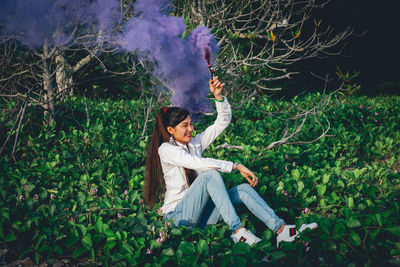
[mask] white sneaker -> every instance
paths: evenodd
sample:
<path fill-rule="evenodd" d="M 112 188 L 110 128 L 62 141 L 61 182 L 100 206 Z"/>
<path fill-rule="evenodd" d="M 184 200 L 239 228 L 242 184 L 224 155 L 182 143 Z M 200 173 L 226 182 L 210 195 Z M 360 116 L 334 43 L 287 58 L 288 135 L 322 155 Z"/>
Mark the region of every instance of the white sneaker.
<path fill-rule="evenodd" d="M 296 226 L 294 225 L 285 225 L 283 230 L 277 237 L 277 247 L 279 247 L 279 244 L 281 241 L 290 242 L 294 241 L 295 239 L 298 235 L 300 233 L 306 229 L 314 229 L 318 227 L 317 223 L 311 223 L 309 224 L 302 224 L 299 230 L 297 232 L 296 230 Z"/>
<path fill-rule="evenodd" d="M 250 246 L 257 243 L 261 241 L 261 239 L 257 237 L 252 233 L 248 230 L 243 227 L 235 234 L 234 232 L 231 236 L 231 237 L 235 243 L 239 242 L 244 242 L 250 245 Z"/>

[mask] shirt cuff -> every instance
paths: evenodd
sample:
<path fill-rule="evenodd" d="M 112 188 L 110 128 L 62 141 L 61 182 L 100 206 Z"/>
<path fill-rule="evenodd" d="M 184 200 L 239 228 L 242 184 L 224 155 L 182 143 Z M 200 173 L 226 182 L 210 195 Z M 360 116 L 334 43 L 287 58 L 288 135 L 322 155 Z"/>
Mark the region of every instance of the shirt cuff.
<path fill-rule="evenodd" d="M 233 162 L 229 161 L 226 161 L 226 164 L 223 164 L 223 166 L 221 166 L 221 172 L 230 173 L 232 172 L 233 168 Z"/>
<path fill-rule="evenodd" d="M 230 105 L 225 96 L 223 96 L 223 101 L 218 101 L 215 99 L 216 100 L 215 103 L 217 110 L 222 110 L 227 109 Z"/>
<path fill-rule="evenodd" d="M 215 98 L 215 101 L 218 102 L 224 102 L 225 100 L 225 96 L 222 96 L 223 99 L 221 100 L 219 100 Z"/>

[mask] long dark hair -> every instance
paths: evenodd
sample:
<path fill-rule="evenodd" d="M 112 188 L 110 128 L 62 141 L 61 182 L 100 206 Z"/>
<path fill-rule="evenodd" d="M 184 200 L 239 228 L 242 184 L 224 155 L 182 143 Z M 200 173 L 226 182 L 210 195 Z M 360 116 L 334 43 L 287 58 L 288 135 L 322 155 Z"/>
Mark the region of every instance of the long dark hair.
<path fill-rule="evenodd" d="M 162 107 L 158 113 L 156 118 L 150 143 L 149 143 L 147 155 L 144 186 L 144 199 L 147 205 L 153 207 L 165 190 L 165 185 L 163 179 L 163 175 L 160 161 L 158 153 L 158 149 L 161 144 L 170 140 L 171 136 L 167 129 L 168 126 L 174 127 L 187 118 L 191 114 L 186 110 L 179 107 Z M 190 186 L 196 177 L 196 174 L 194 170 L 184 168 L 187 181 Z"/>

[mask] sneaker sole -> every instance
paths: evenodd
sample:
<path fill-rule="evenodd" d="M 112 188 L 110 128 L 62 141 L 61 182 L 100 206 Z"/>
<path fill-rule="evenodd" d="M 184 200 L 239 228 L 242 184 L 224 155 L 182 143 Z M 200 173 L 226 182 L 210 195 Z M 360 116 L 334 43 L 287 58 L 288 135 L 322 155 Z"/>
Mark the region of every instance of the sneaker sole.
<path fill-rule="evenodd" d="M 311 224 L 307 224 L 307 227 L 300 231 L 300 228 L 297 235 L 297 236 L 292 239 L 294 240 L 289 241 L 285 241 L 283 240 L 276 244 L 277 248 L 279 248 L 279 243 L 282 242 L 289 242 L 289 243 L 294 241 L 295 239 L 299 238 L 300 234 L 307 229 L 313 230 L 319 227 L 317 223 L 309 223 Z"/>

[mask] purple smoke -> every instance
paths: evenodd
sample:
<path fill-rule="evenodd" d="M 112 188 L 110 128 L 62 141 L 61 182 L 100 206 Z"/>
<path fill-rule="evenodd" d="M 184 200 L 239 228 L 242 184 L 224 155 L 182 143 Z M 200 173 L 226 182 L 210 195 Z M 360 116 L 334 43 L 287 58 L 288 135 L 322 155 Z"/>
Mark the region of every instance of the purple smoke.
<path fill-rule="evenodd" d="M 171 6 L 171 1 L 149 0 L 140 0 L 135 3 L 134 10 L 140 14 L 131 20 L 126 26 L 121 37 L 121 44 L 124 49 L 132 52 L 138 50 L 141 56 L 151 55 L 155 63 L 154 74 L 169 84 L 169 88 L 173 90 L 171 100 L 174 105 L 185 108 L 191 113 L 193 118 L 196 119 L 196 112 L 206 112 L 210 110 L 210 104 L 207 98 L 208 90 L 208 81 L 210 77 L 204 55 L 206 48 L 213 54 L 217 51 L 216 42 L 207 27 L 203 26 L 193 30 L 187 39 L 180 38 L 186 27 L 183 18 L 169 16 L 165 11 L 166 7 Z"/>
<path fill-rule="evenodd" d="M 200 51 L 203 55 L 208 63 L 213 64 L 213 60 L 212 55 L 215 55 L 218 51 L 217 43 L 214 37 L 206 26 L 199 26 L 191 32 L 191 35 L 189 39 L 189 43 L 192 50 L 193 51 Z"/>
<path fill-rule="evenodd" d="M 118 24 L 121 18 L 119 11 L 119 2 L 115 0 L 98 0 L 96 1 L 88 0 L 3 0 L 0 7 L 0 32 L 3 40 L 9 38 L 14 38 L 26 46 L 32 49 L 43 47 L 44 41 L 46 39 L 50 47 L 68 45 L 75 41 L 78 34 L 81 37 L 86 35 L 88 38 L 81 38 L 78 44 L 85 45 L 92 45 L 97 42 L 95 34 L 101 32 L 107 34 L 114 25 Z"/>
<path fill-rule="evenodd" d="M 0 33 L 2 40 L 12 37 L 31 49 L 42 48 L 46 38 L 50 47 L 72 45 L 79 40 L 79 45 L 92 46 L 99 41 L 111 45 L 118 44 L 118 48 L 131 52 L 137 53 L 142 57 L 150 57 L 154 63 L 154 75 L 165 83 L 172 92 L 171 100 L 174 105 L 186 108 L 196 120 L 196 112 L 207 112 L 211 107 L 207 97 L 210 76 L 205 58 L 205 54 L 215 55 L 218 49 L 215 39 L 207 27 L 202 26 L 192 31 L 189 37 L 185 39 L 181 37 L 186 28 L 183 18 L 167 15 L 172 7 L 171 0 L 137 0 L 134 5 L 136 16 L 126 23 L 122 31 L 117 34 L 116 26 L 121 25 L 122 17 L 118 0 L 1 0 L 0 11 Z"/>

